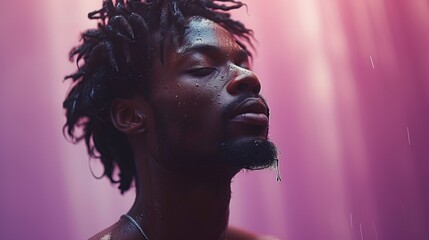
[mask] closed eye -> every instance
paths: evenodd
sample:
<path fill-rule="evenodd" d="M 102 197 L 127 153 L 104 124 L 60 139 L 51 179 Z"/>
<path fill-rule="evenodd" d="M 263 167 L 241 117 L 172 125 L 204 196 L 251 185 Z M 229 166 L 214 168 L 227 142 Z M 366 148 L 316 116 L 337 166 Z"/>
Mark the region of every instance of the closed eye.
<path fill-rule="evenodd" d="M 199 77 L 203 77 L 208 76 L 217 71 L 217 69 L 212 67 L 199 67 L 201 68 L 197 68 L 191 69 L 186 71 L 186 73 L 192 76 Z"/>

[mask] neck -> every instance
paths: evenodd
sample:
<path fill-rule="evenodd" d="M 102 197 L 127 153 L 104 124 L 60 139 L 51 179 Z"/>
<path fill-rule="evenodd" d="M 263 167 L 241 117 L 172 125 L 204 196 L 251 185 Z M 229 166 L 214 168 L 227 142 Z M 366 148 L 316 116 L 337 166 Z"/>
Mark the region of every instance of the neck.
<path fill-rule="evenodd" d="M 144 166 L 138 166 L 138 179 L 136 179 L 137 194 L 135 202 L 129 213 L 133 216 L 144 230 L 150 239 L 199 239 L 216 240 L 225 239 L 225 235 L 228 224 L 229 212 L 229 206 L 231 193 L 230 184 L 233 174 L 229 174 L 221 173 L 222 169 L 217 170 L 212 167 L 210 169 L 202 169 L 184 172 L 182 171 L 173 172 L 167 170 L 158 164 L 156 160 L 152 159 L 146 159 Z"/>

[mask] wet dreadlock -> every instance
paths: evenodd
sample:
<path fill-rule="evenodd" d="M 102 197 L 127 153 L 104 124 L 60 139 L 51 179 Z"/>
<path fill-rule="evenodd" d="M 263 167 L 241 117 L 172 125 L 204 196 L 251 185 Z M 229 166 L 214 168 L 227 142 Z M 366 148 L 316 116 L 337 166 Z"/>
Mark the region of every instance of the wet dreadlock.
<path fill-rule="evenodd" d="M 167 30 L 173 30 L 173 36 L 179 38 L 184 34 L 187 16 L 201 16 L 220 24 L 234 35 L 240 45 L 247 51 L 245 45 L 238 40 L 243 39 L 251 45 L 252 32 L 240 22 L 232 20 L 226 11 L 239 8 L 245 4 L 235 0 L 126 0 L 116 0 L 115 4 L 112 0 L 104 0 L 102 8 L 87 15 L 91 19 L 95 19 L 99 22 L 97 28 L 88 30 L 81 34 L 81 44 L 70 51 L 70 61 L 76 60 L 78 71 L 64 78 L 73 80 L 72 87 L 63 104 L 66 111 L 66 122 L 64 126 L 64 131 L 74 143 L 84 140 L 90 157 L 99 158 L 104 166 L 103 176 L 107 176 L 112 183 L 118 183 L 121 194 L 128 190 L 135 175 L 135 168 L 132 150 L 124 134 L 117 131 L 111 123 L 110 110 L 112 102 L 115 98 L 126 97 L 137 94 L 136 89 L 142 90 L 145 95 L 148 91 L 147 82 L 149 67 L 155 59 L 152 46 L 158 44 L 160 52 L 158 57 L 163 63 L 163 51 L 164 41 Z M 158 30 L 160 34 L 160 42 L 154 44 L 150 36 Z M 119 180 L 114 179 L 113 172 L 116 167 L 119 168 Z M 76 129 L 81 130 L 82 134 L 76 133 Z"/>

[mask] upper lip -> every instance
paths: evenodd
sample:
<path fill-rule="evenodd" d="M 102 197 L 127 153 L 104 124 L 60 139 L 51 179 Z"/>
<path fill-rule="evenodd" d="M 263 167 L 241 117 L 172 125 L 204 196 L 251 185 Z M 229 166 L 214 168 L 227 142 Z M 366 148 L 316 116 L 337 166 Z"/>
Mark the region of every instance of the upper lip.
<path fill-rule="evenodd" d="M 259 98 L 249 98 L 245 100 L 245 101 L 238 105 L 238 107 L 233 112 L 232 117 L 239 116 L 237 115 L 248 113 L 252 113 L 263 114 L 268 116 L 268 108 L 264 102 Z"/>

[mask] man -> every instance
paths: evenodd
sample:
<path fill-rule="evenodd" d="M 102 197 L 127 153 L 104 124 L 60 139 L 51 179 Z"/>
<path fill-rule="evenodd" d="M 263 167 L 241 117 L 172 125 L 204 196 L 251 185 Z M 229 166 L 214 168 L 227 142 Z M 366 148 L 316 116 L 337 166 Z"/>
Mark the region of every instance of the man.
<path fill-rule="evenodd" d="M 105 0 L 102 9 L 89 14 L 90 19 L 99 19 L 99 26 L 82 34 L 83 43 L 71 51 L 70 58 L 77 56 L 78 72 L 66 77 L 73 79 L 74 84 L 64 103 L 67 119 L 65 129 L 75 142 L 85 139 L 90 156 L 100 158 L 104 166 L 104 174 L 114 183 L 118 183 L 122 193 L 128 190 L 134 181 L 136 189 L 136 200 L 128 213 L 123 215 L 118 222 L 95 235 L 93 239 L 267 239 L 228 226 L 231 179 L 242 169 L 259 169 L 271 166 L 276 162 L 276 150 L 273 144 L 267 140 L 268 128 L 268 107 L 259 93 L 261 88 L 259 80 L 250 69 L 249 57 L 250 53 L 240 39 L 250 43 L 251 31 L 239 22 L 232 20 L 225 11 L 241 7 L 243 3 L 233 0 L 212 1 L 202 0 L 164 0 L 116 2 Z M 82 128 L 83 136 L 77 136 L 75 128 Z M 119 180 L 115 180 L 114 169 L 119 170 Z"/>

